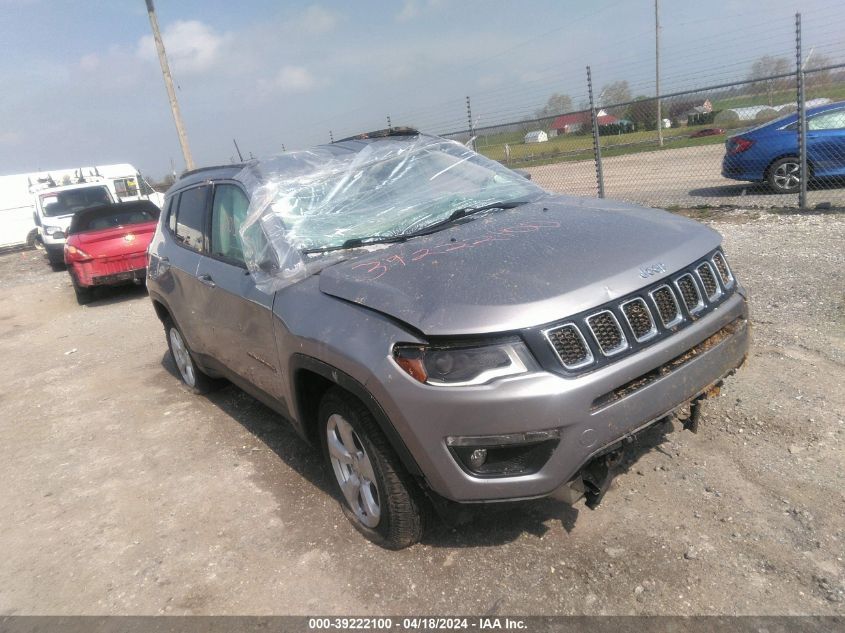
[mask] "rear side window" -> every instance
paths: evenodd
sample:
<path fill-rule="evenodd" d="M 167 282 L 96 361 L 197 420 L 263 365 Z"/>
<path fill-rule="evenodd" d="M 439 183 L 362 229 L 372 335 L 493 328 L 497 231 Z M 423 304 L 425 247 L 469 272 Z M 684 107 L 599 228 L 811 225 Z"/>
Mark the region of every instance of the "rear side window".
<path fill-rule="evenodd" d="M 808 130 L 837 130 L 845 128 L 845 110 L 834 110 L 819 114 L 810 118 L 807 124 Z"/>
<path fill-rule="evenodd" d="M 203 230 L 205 222 L 205 215 L 208 186 L 200 186 L 181 192 L 176 217 L 176 226 L 175 233 L 177 240 L 186 246 L 198 251 L 203 250 Z"/>

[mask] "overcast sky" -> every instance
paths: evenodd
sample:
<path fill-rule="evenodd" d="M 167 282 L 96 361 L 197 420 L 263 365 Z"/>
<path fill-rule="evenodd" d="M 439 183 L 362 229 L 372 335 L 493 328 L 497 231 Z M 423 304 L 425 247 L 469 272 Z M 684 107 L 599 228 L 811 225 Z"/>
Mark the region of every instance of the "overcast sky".
<path fill-rule="evenodd" d="M 586 97 L 585 64 L 591 64 L 597 89 L 614 80 L 628 80 L 635 94 L 654 94 L 654 0 L 416 0 L 337 2 L 250 0 L 156 0 L 157 9 L 195 161 L 199 165 L 230 162 L 236 137 L 243 152 L 264 155 L 312 145 L 364 130 L 386 127 L 386 119 L 440 133 L 466 128 L 466 95 L 472 96 L 473 117 L 479 125 L 521 118 L 541 107 L 552 92 L 568 93 L 576 105 Z M 172 159 L 178 172 L 184 167 L 152 41 L 144 0 L 0 0 L 0 77 L 0 174 L 129 161 L 157 179 L 169 171 Z M 834 0 L 661 0 L 663 92 L 745 78 L 752 61 L 765 53 L 794 58 L 794 11 L 799 8 L 804 14 L 806 47 L 845 62 L 845 6 Z"/>

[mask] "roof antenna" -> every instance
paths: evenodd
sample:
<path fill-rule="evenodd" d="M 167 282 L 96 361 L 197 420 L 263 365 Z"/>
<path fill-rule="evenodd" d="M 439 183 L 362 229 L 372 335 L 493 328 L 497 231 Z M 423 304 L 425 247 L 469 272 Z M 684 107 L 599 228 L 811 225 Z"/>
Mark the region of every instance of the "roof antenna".
<path fill-rule="evenodd" d="M 233 138 L 233 143 L 237 152 L 240 162 L 243 162 L 243 157 L 236 141 L 237 140 Z"/>

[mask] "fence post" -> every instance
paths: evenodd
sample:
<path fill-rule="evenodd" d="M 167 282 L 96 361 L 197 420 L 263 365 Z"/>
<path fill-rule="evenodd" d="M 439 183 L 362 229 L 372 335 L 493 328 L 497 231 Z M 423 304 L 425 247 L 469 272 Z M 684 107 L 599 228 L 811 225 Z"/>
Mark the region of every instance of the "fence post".
<path fill-rule="evenodd" d="M 799 187 L 798 202 L 799 210 L 807 207 L 807 186 L 808 180 L 806 134 L 806 105 L 803 62 L 802 57 L 802 43 L 801 12 L 795 15 L 796 33 L 796 81 L 797 89 L 798 135 L 799 161 L 799 176 L 800 182 Z"/>
<path fill-rule="evenodd" d="M 472 118 L 471 105 L 470 97 L 468 95 L 466 98 L 467 110 L 468 122 L 468 126 L 470 137 L 471 149 L 476 150 L 476 145 L 475 136 Z"/>
<path fill-rule="evenodd" d="M 594 156 L 596 167 L 596 172 L 598 192 L 598 198 L 605 198 L 603 171 L 599 133 L 596 111 L 593 95 L 591 71 L 589 64 L 586 68 L 587 72 L 588 95 L 589 99 L 594 151 Z"/>

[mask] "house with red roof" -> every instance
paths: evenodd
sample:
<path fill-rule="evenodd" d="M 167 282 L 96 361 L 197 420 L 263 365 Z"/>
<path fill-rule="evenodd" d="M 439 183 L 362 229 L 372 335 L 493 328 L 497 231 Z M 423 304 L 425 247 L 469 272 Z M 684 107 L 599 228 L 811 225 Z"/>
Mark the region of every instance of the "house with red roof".
<path fill-rule="evenodd" d="M 577 112 L 562 115 L 555 118 L 550 127 L 550 135 L 555 136 L 559 134 L 566 134 L 578 132 L 591 125 L 591 121 L 590 110 Z M 603 110 L 597 110 L 597 121 L 599 126 L 607 125 L 617 123 L 619 119 Z"/>

